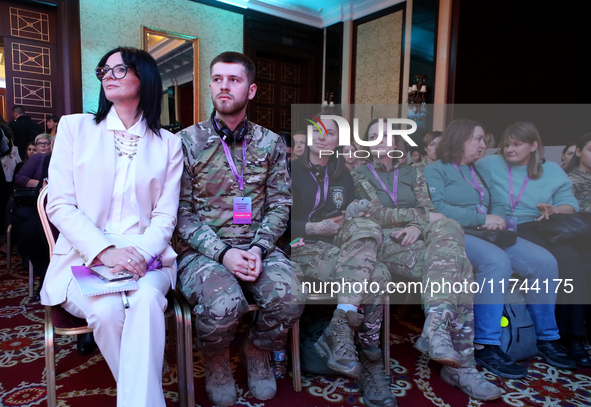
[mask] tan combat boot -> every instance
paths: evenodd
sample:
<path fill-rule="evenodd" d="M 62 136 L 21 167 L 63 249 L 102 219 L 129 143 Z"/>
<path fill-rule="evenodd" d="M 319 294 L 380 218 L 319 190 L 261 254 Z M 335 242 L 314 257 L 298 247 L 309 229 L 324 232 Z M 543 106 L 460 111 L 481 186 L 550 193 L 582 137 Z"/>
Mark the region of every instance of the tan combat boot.
<path fill-rule="evenodd" d="M 360 357 L 363 366 L 363 370 L 360 378 L 356 382 L 362 393 L 364 402 L 368 407 L 397 407 L 397 401 L 390 389 L 390 381 L 384 372 L 384 361 L 381 353 L 377 360 L 370 360 L 365 353 L 361 350 Z"/>
<path fill-rule="evenodd" d="M 214 356 L 204 356 L 203 364 L 205 368 L 206 392 L 209 398 L 214 405 L 221 407 L 234 406 L 237 401 L 237 395 L 235 387 L 235 383 L 232 375 L 229 356 L 229 350 L 227 347 L 223 352 Z"/>
<path fill-rule="evenodd" d="M 328 358 L 327 365 L 332 369 L 352 378 L 356 379 L 360 377 L 362 370 L 362 366 L 359 360 L 356 347 L 354 341 L 354 332 L 353 328 L 357 328 L 363 320 L 363 315 L 352 311 L 345 311 L 341 309 L 336 309 L 333 314 L 333 317 L 329 325 L 315 344 L 315 348 L 320 355 Z"/>
<path fill-rule="evenodd" d="M 259 400 L 268 400 L 275 397 L 277 390 L 275 377 L 271 369 L 270 362 L 271 356 L 270 352 L 261 350 L 253 344 L 246 337 L 240 355 L 241 363 L 246 367 L 248 376 L 248 385 L 250 393 Z"/>
<path fill-rule="evenodd" d="M 442 380 L 451 385 L 457 386 L 459 389 L 470 397 L 475 399 L 487 401 L 496 399 L 501 397 L 502 393 L 501 389 L 486 380 L 483 374 L 474 367 L 467 367 L 453 368 L 449 366 L 443 366 L 441 373 Z"/>
<path fill-rule="evenodd" d="M 452 316 L 448 311 L 443 314 L 436 312 L 428 313 L 423 329 L 423 333 L 414 346 L 419 350 L 425 352 L 428 350 L 430 359 L 455 368 L 460 367 L 461 356 L 453 347 L 450 332 L 450 328 Z"/>

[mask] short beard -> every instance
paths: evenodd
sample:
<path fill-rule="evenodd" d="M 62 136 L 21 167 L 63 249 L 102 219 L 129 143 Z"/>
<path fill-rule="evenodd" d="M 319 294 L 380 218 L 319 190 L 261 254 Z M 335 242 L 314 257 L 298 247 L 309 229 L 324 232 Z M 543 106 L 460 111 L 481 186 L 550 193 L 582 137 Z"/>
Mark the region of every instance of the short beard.
<path fill-rule="evenodd" d="M 234 99 L 234 104 L 230 105 L 225 105 L 220 101 L 214 98 L 212 101 L 214 105 L 216 112 L 222 114 L 226 116 L 233 116 L 241 112 L 248 103 L 248 99 L 246 99 L 240 103 Z"/>

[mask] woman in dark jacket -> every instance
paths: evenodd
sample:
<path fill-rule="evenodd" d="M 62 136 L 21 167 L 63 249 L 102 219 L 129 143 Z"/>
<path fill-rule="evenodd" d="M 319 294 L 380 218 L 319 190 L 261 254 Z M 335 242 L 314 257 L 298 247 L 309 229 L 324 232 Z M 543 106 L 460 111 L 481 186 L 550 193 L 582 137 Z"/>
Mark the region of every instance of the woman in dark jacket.
<path fill-rule="evenodd" d="M 382 242 L 381 230 L 376 223 L 365 217 L 354 218 L 347 221 L 342 213 L 355 198 L 354 182 L 345 166 L 341 147 L 337 147 L 338 141 L 338 127 L 334 121 L 326 120 L 316 123 L 313 134 L 313 145 L 306 147 L 302 156 L 295 162 L 292 171 L 292 235 L 298 241 L 292 249 L 292 263 L 294 267 L 300 268 L 304 275 L 325 282 L 345 282 L 352 285 L 361 282 L 385 287 L 389 280 L 389 273 L 381 263 L 377 263 L 376 253 Z M 383 307 L 379 294 L 364 292 L 358 294 L 349 291 L 337 293 L 338 304 L 330 324 L 315 345 L 317 351 L 329 359 L 328 366 L 334 370 L 356 379 L 368 406 L 393 407 L 397 403 L 384 374 L 384 363 L 379 346 L 380 329 L 383 316 Z"/>

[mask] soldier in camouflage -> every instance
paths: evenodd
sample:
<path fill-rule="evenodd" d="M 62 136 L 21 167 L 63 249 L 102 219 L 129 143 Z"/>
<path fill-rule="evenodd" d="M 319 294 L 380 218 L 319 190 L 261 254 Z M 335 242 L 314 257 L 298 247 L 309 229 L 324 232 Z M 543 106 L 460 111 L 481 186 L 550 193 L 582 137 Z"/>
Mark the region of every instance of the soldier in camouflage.
<path fill-rule="evenodd" d="M 422 172 L 415 167 L 398 164 L 396 160 L 386 154 L 402 143 L 401 137 L 393 137 L 394 145 L 388 148 L 385 133 L 378 144 L 379 130 L 377 121 L 373 121 L 368 128 L 365 139 L 378 143 L 371 147 L 372 161 L 355 169 L 352 174 L 355 183 L 357 199 L 368 199 L 372 204 L 370 215 L 383 229 L 383 244 L 378 254 L 378 260 L 386 265 L 392 272 L 413 280 L 422 280 L 423 284 L 441 283 L 444 279 L 448 283 L 474 281 L 472 267 L 465 253 L 463 230 L 457 222 L 436 213 Z M 500 397 L 501 393 L 499 389 L 485 380 L 475 368 L 473 341 L 474 336 L 473 295 L 469 292 L 454 292 L 447 289 L 435 294 L 423 289 L 422 298 L 426 318 L 423 333 L 415 345 L 419 350 L 429 353 L 430 358 L 443 363 L 442 377 L 447 382 L 457 386 L 473 398 L 488 400 Z"/>
<path fill-rule="evenodd" d="M 338 129 L 334 121 L 322 121 L 325 131 L 313 131 L 313 146 L 306 146 L 301 158 L 294 162 L 292 168 L 293 184 L 292 237 L 302 238 L 304 243 L 295 245 L 292 249 L 293 268 L 301 268 L 303 275 L 325 282 L 344 282 L 337 296 L 338 304 L 331 321 L 316 344 L 316 351 L 328 358 L 328 366 L 343 374 L 356 379 L 367 405 L 377 407 L 392 407 L 397 404 L 384 373 L 384 363 L 380 349 L 380 331 L 384 310 L 379 291 L 374 293 L 369 290 L 355 290 L 353 285 L 365 282 L 369 285 L 375 283 L 383 290 L 390 280 L 390 273 L 377 259 L 377 252 L 382 244 L 382 232 L 378 224 L 369 218 L 359 217 L 346 221 L 342 213 L 355 198 L 355 190 L 353 181 L 342 157 L 320 155 L 320 150 L 335 152 L 338 141 Z M 345 284 L 351 284 L 350 290 Z"/>
<path fill-rule="evenodd" d="M 243 291 L 247 290 L 261 308 L 241 351 L 241 358 L 247 367 L 249 389 L 256 398 L 264 401 L 276 395 L 275 378 L 270 369 L 270 351 L 283 350 L 289 327 L 300 317 L 304 302 L 295 298 L 300 291 L 298 276 L 292 276 L 290 262 L 275 244 L 286 228 L 291 204 L 291 181 L 287 169 L 285 144 L 278 135 L 246 120 L 246 104 L 255 96 L 254 65 L 250 59 L 240 53 L 226 52 L 215 58 L 210 65 L 211 80 L 210 89 L 215 109 L 210 120 L 199 123 L 179 132 L 183 142 L 184 164 L 177 229 L 179 236 L 179 288 L 193 307 L 196 315 L 197 347 L 203 352 L 206 377 L 206 391 L 211 401 L 218 406 L 235 405 L 237 397 L 230 366 L 228 346 L 234 335 L 240 316 L 247 312 L 249 306 Z"/>

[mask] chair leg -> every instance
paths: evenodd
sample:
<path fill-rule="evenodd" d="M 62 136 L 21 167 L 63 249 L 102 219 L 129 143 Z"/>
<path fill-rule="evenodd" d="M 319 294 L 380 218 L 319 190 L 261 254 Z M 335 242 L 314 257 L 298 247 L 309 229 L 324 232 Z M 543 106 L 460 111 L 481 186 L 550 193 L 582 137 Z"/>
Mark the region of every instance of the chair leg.
<path fill-rule="evenodd" d="M 390 303 L 389 296 L 385 294 L 384 299 L 384 313 L 382 325 L 383 329 L 382 342 L 385 367 L 385 371 L 388 376 L 390 373 L 390 346 L 389 342 L 390 324 Z"/>
<path fill-rule="evenodd" d="M 300 334 L 299 333 L 299 319 L 291 327 L 292 336 L 291 340 L 292 350 L 292 367 L 293 387 L 295 392 L 301 392 L 302 388 L 301 379 L 300 354 L 299 341 Z"/>
<path fill-rule="evenodd" d="M 175 330 L 173 335 L 174 321 L 172 321 L 170 317 L 165 319 L 165 329 L 167 333 L 166 339 L 165 352 L 165 356 L 166 358 L 170 358 L 174 353 L 175 342 L 174 341 L 174 334 L 176 334 Z"/>
<path fill-rule="evenodd" d="M 29 261 L 29 297 L 33 297 L 34 293 L 34 269 L 33 265 L 31 261 Z"/>
<path fill-rule="evenodd" d="M 186 300 L 179 292 L 176 291 L 172 293 L 175 300 L 175 315 L 177 323 L 177 334 L 183 337 L 182 341 L 177 339 L 177 359 L 184 361 L 179 364 L 179 383 L 181 380 L 181 374 L 184 378 L 184 390 L 186 395 L 185 399 L 186 406 L 195 407 L 195 394 L 194 389 L 192 335 L 192 316 L 190 307 Z M 181 407 L 184 407 L 181 401 Z M 183 373 L 180 372 L 183 368 Z"/>
<path fill-rule="evenodd" d="M 47 399 L 48 407 L 57 407 L 55 368 L 54 341 L 54 331 L 51 316 L 51 307 L 45 306 L 45 354 L 46 370 L 47 392 Z"/>
<path fill-rule="evenodd" d="M 11 233 L 12 225 L 8 225 L 7 230 L 6 236 L 7 254 L 7 270 L 10 274 L 11 270 Z"/>
<path fill-rule="evenodd" d="M 175 324 L 176 346 L 177 367 L 179 388 L 179 402 L 181 407 L 188 407 L 187 396 L 187 389 L 186 364 L 185 356 L 183 352 L 185 348 L 184 343 L 184 327 L 182 317 L 182 311 L 181 304 L 173 296 L 173 301 Z M 169 330 L 169 338 L 172 334 L 172 330 Z M 169 350 L 171 345 L 172 345 L 169 340 Z"/>

